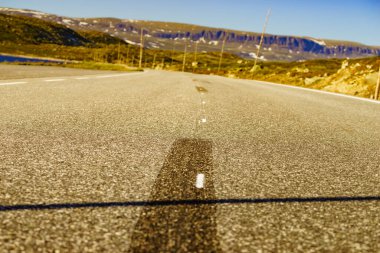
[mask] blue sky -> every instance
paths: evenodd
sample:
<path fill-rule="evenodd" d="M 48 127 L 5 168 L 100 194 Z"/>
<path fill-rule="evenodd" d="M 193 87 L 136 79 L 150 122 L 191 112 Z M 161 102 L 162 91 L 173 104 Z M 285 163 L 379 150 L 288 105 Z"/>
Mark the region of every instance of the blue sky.
<path fill-rule="evenodd" d="M 112 17 L 179 22 L 249 31 L 261 32 L 267 10 L 272 7 L 272 13 L 267 29 L 267 33 L 286 35 L 310 36 L 320 38 L 355 41 L 370 45 L 380 45 L 380 0 L 227 0 L 188 0 L 184 1 L 176 0 L 104 0 L 100 1 L 94 0 L 0 0 L 0 6 L 4 7 L 25 8 L 73 17 Z"/>

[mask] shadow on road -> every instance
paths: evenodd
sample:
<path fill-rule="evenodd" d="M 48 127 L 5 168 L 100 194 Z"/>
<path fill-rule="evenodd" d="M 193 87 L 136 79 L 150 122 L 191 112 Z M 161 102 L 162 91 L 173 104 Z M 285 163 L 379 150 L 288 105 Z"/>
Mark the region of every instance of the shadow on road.
<path fill-rule="evenodd" d="M 96 208 L 119 207 L 144 207 L 148 206 L 152 207 L 186 205 L 206 205 L 229 204 L 258 204 L 265 203 L 269 204 L 274 203 L 301 203 L 324 202 L 353 202 L 376 201 L 380 201 L 380 196 L 360 196 L 346 197 L 319 197 L 297 198 L 249 198 L 213 199 L 205 199 L 201 200 L 193 199 L 185 200 L 143 201 L 109 202 L 98 202 L 76 203 L 65 203 L 43 204 L 33 204 L 11 205 L 0 205 L 0 212 L 9 211 L 32 210 L 61 209 L 86 208 Z"/>

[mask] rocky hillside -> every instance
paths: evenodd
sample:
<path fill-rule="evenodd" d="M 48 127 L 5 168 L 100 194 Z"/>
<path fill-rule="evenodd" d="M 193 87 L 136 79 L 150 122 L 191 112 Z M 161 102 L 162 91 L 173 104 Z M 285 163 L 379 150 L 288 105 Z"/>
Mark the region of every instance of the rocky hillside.
<path fill-rule="evenodd" d="M 84 45 L 91 42 L 65 26 L 64 26 L 34 18 L 30 18 L 19 16 L 0 14 L 0 41 L 5 42 L 7 41 L 19 44 L 38 44 L 45 43 L 65 45 L 76 46 Z"/>
<path fill-rule="evenodd" d="M 109 34 L 95 31 L 76 31 L 64 25 L 49 21 L 42 20 L 34 17 L 30 17 L 15 15 L 9 15 L 0 13 L 0 42 L 4 43 L 23 44 L 52 44 L 68 46 L 81 46 L 92 47 L 97 46 L 100 44 L 114 44 L 121 43 L 126 44 L 126 41 L 110 36 Z"/>
<path fill-rule="evenodd" d="M 378 71 L 380 62 L 380 58 L 377 58 L 377 64 L 375 59 L 365 59 L 353 61 L 351 62 L 347 60 L 343 61 L 340 69 L 335 73 L 329 77 L 323 78 L 316 77 L 305 81 L 306 82 L 308 81 L 309 85 L 317 85 L 321 86 L 323 90 L 334 92 L 347 94 L 360 96 L 370 98 L 372 98 L 375 92 L 376 82 L 379 74 Z"/>
<path fill-rule="evenodd" d="M 263 80 L 277 83 L 288 84 L 309 88 L 322 90 L 369 98 L 373 97 L 375 91 L 376 83 L 379 73 L 380 57 L 369 57 L 358 59 L 334 59 L 312 60 L 301 62 L 260 62 L 257 69 L 253 72 L 247 67 L 242 66 L 237 68 L 233 68 L 227 69 L 223 74 L 229 77 Z"/>
<path fill-rule="evenodd" d="M 106 18 L 72 18 L 57 16 L 36 11 L 5 8 L 0 8 L 0 13 L 24 15 L 55 22 L 75 30 L 94 31 L 98 31 L 107 33 L 114 37 L 120 38 L 129 43 L 138 45 L 140 42 L 140 32 L 143 27 L 144 31 L 144 46 L 151 49 L 176 50 L 180 51 L 184 49 L 185 43 L 189 48 L 189 50 L 197 50 L 201 52 L 219 51 L 222 43 L 226 39 L 226 51 L 245 58 L 257 58 L 257 50 L 260 40 L 260 34 L 256 33 L 198 26 L 185 24 L 162 22 L 143 21 L 126 19 Z M 272 35 L 268 34 L 264 38 L 262 51 L 260 55 L 261 60 L 270 60 L 295 61 L 313 59 L 346 58 L 360 58 L 380 55 L 380 47 L 373 47 L 353 42 L 338 41 L 317 39 L 308 37 L 301 37 L 277 35 Z"/>

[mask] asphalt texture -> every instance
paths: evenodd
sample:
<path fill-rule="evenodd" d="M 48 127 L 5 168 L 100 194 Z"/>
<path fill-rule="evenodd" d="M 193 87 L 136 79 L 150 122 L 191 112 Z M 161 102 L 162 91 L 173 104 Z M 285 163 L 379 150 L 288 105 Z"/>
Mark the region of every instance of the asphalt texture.
<path fill-rule="evenodd" d="M 24 66 L 14 66 L 15 70 L 23 72 L 0 82 L 0 252 L 380 252 L 380 104 L 368 101 L 265 83 L 183 73 L 152 71 L 137 73 L 71 71 L 54 68 L 55 76 Z M 198 182 L 200 174 L 205 178 Z M 9 73 L 12 67 L 6 66 Z"/>

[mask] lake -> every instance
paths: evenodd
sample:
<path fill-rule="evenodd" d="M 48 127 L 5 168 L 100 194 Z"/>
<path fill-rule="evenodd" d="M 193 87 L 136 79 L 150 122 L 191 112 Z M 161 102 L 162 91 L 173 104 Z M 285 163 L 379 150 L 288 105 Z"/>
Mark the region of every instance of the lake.
<path fill-rule="evenodd" d="M 0 62 L 46 62 L 61 63 L 61 61 L 49 60 L 45 59 L 33 58 L 29 58 L 17 56 L 13 56 L 3 55 L 0 54 Z"/>

